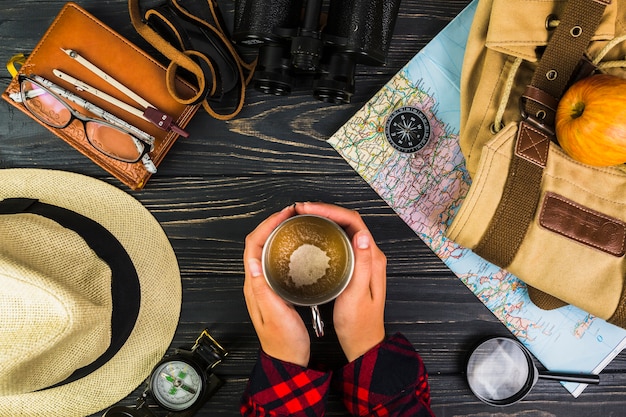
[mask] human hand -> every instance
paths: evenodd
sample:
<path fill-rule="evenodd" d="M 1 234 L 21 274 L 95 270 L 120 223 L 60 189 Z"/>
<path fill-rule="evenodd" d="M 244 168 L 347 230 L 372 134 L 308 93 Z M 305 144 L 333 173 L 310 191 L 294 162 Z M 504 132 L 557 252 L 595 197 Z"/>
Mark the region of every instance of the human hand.
<path fill-rule="evenodd" d="M 378 248 L 360 215 L 355 211 L 324 203 L 297 203 L 295 209 L 298 214 L 314 214 L 329 218 L 344 228 L 351 239 L 355 255 L 355 266 L 353 276 L 347 287 L 338 297 L 335 302 L 333 316 L 334 326 L 343 351 L 350 362 L 364 354 L 383 340 L 385 336 L 384 319 L 384 312 L 386 293 L 386 258 L 382 251 Z"/>
<path fill-rule="evenodd" d="M 270 288 L 265 279 L 262 268 L 261 260 L 263 246 L 271 233 L 281 222 L 296 214 L 293 206 L 289 206 L 281 211 L 270 216 L 260 224 L 246 237 L 244 255 L 245 280 L 243 289 L 247 308 L 262 348 L 265 353 L 277 359 L 303 366 L 307 366 L 310 358 L 310 341 L 307 329 L 295 308 L 287 303 Z"/>

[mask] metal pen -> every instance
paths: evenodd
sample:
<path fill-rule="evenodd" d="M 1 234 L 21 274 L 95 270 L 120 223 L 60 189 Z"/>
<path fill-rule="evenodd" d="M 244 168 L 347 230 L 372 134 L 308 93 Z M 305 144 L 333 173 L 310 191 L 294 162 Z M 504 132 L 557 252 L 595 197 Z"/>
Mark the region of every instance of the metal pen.
<path fill-rule="evenodd" d="M 190 135 L 174 123 L 173 118 L 155 107 L 146 100 L 128 88 L 111 76 L 83 57 L 76 51 L 69 49 L 59 48 L 67 55 L 115 88 L 145 108 L 142 117 L 154 124 L 161 129 L 167 131 L 172 131 L 184 137 L 188 137 Z"/>
<path fill-rule="evenodd" d="M 149 121 L 142 110 L 135 108 L 112 96 L 99 90 L 96 88 L 64 72 L 54 68 L 52 71 L 54 75 L 61 79 L 66 81 L 75 86 L 78 91 L 85 91 L 110 103 L 118 107 L 119 108 L 147 121 Z"/>

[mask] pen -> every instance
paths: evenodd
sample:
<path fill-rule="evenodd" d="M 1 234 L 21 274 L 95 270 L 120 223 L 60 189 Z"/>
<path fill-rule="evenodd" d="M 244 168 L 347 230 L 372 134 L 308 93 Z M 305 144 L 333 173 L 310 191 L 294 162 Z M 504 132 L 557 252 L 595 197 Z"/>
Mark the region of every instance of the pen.
<path fill-rule="evenodd" d="M 142 110 L 133 107 L 99 90 L 94 87 L 63 72 L 57 69 L 53 69 L 53 74 L 59 78 L 66 81 L 75 86 L 78 91 L 85 91 L 110 103 L 132 114 L 145 120 L 149 121 Z"/>
<path fill-rule="evenodd" d="M 172 117 L 157 109 L 157 108 L 128 88 L 73 50 L 69 49 L 59 48 L 70 57 L 118 90 L 139 104 L 145 109 L 142 117 L 154 124 L 161 129 L 167 131 L 172 131 L 184 137 L 188 137 L 190 135 L 175 124 Z"/>

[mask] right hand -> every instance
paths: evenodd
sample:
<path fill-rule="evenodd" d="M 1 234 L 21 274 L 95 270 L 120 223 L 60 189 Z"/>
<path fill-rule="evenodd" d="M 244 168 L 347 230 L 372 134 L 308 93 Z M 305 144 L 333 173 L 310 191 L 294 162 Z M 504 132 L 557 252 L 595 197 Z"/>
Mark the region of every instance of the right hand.
<path fill-rule="evenodd" d="M 386 256 L 376 245 L 367 227 L 358 212 L 329 204 L 319 203 L 297 203 L 296 208 L 297 214 L 314 214 L 329 218 L 344 228 L 351 239 L 355 255 L 355 265 L 353 277 L 347 287 L 337 298 L 335 302 L 333 316 L 335 330 L 342 348 L 347 358 L 351 362 L 361 356 L 385 339 L 384 312 L 386 293 Z"/>

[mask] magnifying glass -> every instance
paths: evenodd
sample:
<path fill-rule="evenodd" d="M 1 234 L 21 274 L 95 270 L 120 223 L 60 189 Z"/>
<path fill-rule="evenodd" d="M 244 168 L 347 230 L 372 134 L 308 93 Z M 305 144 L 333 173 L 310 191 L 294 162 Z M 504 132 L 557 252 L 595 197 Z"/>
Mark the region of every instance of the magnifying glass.
<path fill-rule="evenodd" d="M 599 384 L 599 376 L 592 374 L 564 373 L 540 371 L 535 366 L 529 351 L 517 340 L 505 337 L 495 337 L 480 343 L 472 352 L 467 363 L 466 373 L 469 386 L 471 390 L 481 401 L 494 406 L 505 406 L 513 404 L 521 400 L 528 394 L 539 378 L 567 382 L 590 384 Z"/>

